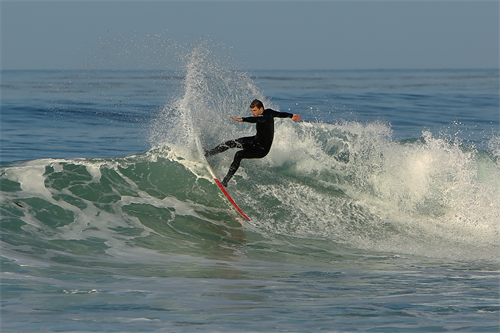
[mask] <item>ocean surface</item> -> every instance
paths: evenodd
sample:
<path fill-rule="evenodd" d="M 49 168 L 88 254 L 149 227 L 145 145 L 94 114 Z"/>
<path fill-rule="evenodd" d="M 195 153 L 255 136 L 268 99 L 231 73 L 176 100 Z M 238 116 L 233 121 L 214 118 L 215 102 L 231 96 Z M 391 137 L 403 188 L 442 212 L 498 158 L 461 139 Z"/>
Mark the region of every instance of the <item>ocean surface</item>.
<path fill-rule="evenodd" d="M 201 48 L 195 48 L 178 70 L 1 71 L 1 332 L 498 332 L 500 328 L 500 234 L 500 179 L 499 70 L 395 70 L 241 71 Z M 255 98 L 261 99 L 268 108 L 302 114 L 303 123 L 277 118 L 274 146 L 265 159 L 245 160 L 227 188 L 252 222 L 241 221 L 209 176 L 200 152 L 225 140 L 254 134 L 254 125 L 232 121 L 228 116 L 250 116 L 249 103 Z M 224 176 L 235 153 L 234 149 L 210 158 L 217 175 Z"/>

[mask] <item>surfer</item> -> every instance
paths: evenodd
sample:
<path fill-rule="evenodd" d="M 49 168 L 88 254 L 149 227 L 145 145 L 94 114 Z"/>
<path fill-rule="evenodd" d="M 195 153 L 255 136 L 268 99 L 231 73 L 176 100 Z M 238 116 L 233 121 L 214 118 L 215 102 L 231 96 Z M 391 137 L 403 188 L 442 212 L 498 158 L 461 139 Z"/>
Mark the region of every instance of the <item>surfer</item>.
<path fill-rule="evenodd" d="M 239 122 L 244 122 L 255 123 L 257 132 L 255 136 L 238 138 L 234 140 L 230 140 L 221 144 L 210 150 L 205 150 L 205 156 L 208 157 L 225 151 L 231 148 L 238 148 L 243 149 L 235 153 L 234 159 L 227 174 L 222 182 L 223 186 L 226 187 L 229 181 L 238 169 L 243 158 L 263 158 L 268 154 L 271 148 L 274 136 L 274 117 L 283 118 L 290 118 L 297 123 L 302 120 L 300 114 L 293 114 L 285 112 L 280 112 L 269 109 L 264 109 L 264 105 L 261 101 L 256 99 L 250 105 L 250 107 L 253 117 L 236 118 L 231 116 L 230 118 Z"/>

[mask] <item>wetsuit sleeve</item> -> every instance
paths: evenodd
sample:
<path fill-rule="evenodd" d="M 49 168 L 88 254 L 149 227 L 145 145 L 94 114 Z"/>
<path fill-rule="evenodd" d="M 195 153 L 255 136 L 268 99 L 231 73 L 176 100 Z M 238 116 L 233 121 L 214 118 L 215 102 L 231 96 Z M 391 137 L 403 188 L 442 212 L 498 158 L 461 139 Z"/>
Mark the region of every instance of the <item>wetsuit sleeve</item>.
<path fill-rule="evenodd" d="M 293 114 L 285 112 L 280 112 L 269 109 L 267 110 L 273 117 L 282 118 L 292 118 L 293 116 Z"/>
<path fill-rule="evenodd" d="M 263 117 L 246 117 L 242 118 L 243 123 L 244 122 L 253 123 L 263 123 L 267 121 L 268 120 Z"/>
<path fill-rule="evenodd" d="M 271 109 L 267 109 L 263 112 L 265 112 L 265 116 L 269 116 L 280 118 L 292 118 L 293 114 L 285 112 L 281 112 L 275 111 Z M 258 117 L 246 117 L 242 118 L 243 123 L 244 122 L 255 123 L 263 123 L 267 121 L 266 117 L 262 117 L 260 116 Z"/>

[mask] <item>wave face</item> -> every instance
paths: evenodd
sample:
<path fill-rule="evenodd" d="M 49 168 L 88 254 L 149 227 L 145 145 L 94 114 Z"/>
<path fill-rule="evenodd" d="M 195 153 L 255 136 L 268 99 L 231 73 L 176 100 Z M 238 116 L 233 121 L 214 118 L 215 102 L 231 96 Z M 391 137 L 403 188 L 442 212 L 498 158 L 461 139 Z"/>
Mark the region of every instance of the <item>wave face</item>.
<path fill-rule="evenodd" d="M 189 246 L 184 242 L 189 236 L 206 234 L 217 239 L 231 237 L 231 229 L 239 225 L 217 193 L 215 186 L 201 173 L 196 173 L 177 161 L 167 150 L 147 152 L 141 155 L 115 159 L 83 160 L 37 160 L 2 169 L 2 229 L 5 248 L 17 251 L 28 246 L 33 254 L 60 256 L 118 256 L 123 249 L 148 249 L 189 255 Z M 211 227 L 217 225 L 224 221 L 214 234 L 210 233 Z M 191 168 L 203 167 L 192 162 Z"/>

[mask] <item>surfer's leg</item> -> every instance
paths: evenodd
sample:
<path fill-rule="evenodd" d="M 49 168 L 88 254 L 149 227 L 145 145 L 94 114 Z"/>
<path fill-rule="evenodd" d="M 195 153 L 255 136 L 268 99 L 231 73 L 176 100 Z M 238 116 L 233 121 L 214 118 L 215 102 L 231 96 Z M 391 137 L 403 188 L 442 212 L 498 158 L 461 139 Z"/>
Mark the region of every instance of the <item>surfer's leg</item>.
<path fill-rule="evenodd" d="M 236 140 L 231 140 L 224 143 L 220 144 L 214 148 L 210 150 L 205 150 L 204 153 L 205 157 L 208 157 L 216 154 L 221 153 L 231 148 L 235 148 L 237 147 L 237 143 Z"/>
<path fill-rule="evenodd" d="M 231 148 L 245 148 L 254 142 L 255 138 L 256 137 L 244 137 L 239 139 L 231 140 L 227 141 L 221 144 L 210 150 L 205 150 L 204 154 L 206 158 L 207 157 L 220 153 L 221 153 Z"/>
<path fill-rule="evenodd" d="M 245 150 L 239 150 L 235 155 L 232 163 L 229 169 L 227 174 L 223 180 L 221 184 L 226 188 L 229 181 L 239 168 L 241 161 L 243 158 Z"/>
<path fill-rule="evenodd" d="M 229 181 L 239 168 L 242 159 L 247 158 L 261 158 L 267 155 L 268 151 L 267 151 L 260 149 L 255 149 L 249 150 L 251 149 L 244 149 L 246 150 L 241 150 L 236 153 L 233 161 L 229 169 L 227 174 L 222 182 L 222 186 L 226 187 Z"/>

